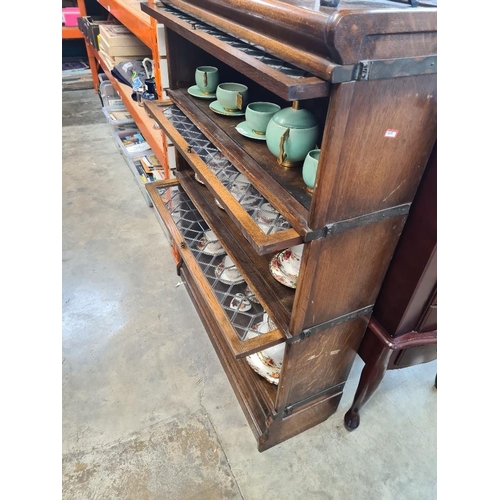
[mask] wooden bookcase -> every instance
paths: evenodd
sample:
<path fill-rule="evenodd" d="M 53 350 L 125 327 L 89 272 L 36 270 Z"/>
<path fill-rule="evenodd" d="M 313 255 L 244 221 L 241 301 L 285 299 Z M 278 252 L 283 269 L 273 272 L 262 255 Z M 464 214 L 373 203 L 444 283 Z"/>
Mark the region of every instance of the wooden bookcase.
<path fill-rule="evenodd" d="M 147 185 L 159 220 L 169 238 L 178 269 L 262 451 L 324 421 L 336 411 L 355 356 L 436 138 L 436 9 L 388 1 L 342 1 L 337 8 L 303 9 L 295 2 L 234 0 L 165 0 L 159 3 L 143 2 L 140 8 L 164 26 L 170 86 L 168 101 L 148 102 L 145 106 L 177 149 L 175 179 Z M 313 195 L 306 190 L 299 167 L 285 169 L 278 164 L 264 142 L 242 137 L 234 127 L 243 119 L 213 114 L 208 101 L 195 98 L 186 91 L 194 82 L 195 67 L 210 64 L 219 68 L 221 82 L 241 82 L 249 87 L 250 101 L 271 101 L 288 108 L 295 99 L 314 114 L 319 122 L 321 155 Z M 197 239 L 207 228 L 213 231 L 263 308 L 255 314 L 267 312 L 277 329 L 248 339 L 239 314 L 232 314 L 226 305 L 230 293 L 213 279 L 214 262 L 197 251 Z M 252 210 L 237 202 L 213 168 L 217 161 L 228 162 L 235 172 L 245 174 L 262 201 L 270 203 L 289 222 L 289 228 L 267 235 L 255 223 Z M 304 249 L 296 290 L 277 282 L 269 272 L 269 263 L 277 252 L 304 242 Z M 280 343 L 286 347 L 278 384 L 271 384 L 251 369 L 246 357 Z"/>

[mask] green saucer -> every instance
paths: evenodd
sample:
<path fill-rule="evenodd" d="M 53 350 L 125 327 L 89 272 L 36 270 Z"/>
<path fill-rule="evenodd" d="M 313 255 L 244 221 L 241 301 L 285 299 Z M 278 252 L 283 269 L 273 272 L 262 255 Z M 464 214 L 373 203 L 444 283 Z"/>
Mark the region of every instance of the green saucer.
<path fill-rule="evenodd" d="M 266 135 L 264 134 L 258 134 L 253 131 L 250 126 L 249 126 L 247 121 L 245 121 L 240 123 L 236 126 L 236 130 L 242 135 L 248 138 L 260 140 L 266 140 Z"/>
<path fill-rule="evenodd" d="M 216 97 L 215 91 L 214 93 L 207 94 L 202 92 L 197 85 L 193 85 L 187 89 L 188 93 L 193 96 L 198 98 L 207 99 L 215 99 Z"/>
<path fill-rule="evenodd" d="M 245 111 L 244 110 L 228 111 L 217 101 L 212 101 L 209 106 L 211 110 L 218 114 L 226 116 L 241 116 L 245 115 Z"/>

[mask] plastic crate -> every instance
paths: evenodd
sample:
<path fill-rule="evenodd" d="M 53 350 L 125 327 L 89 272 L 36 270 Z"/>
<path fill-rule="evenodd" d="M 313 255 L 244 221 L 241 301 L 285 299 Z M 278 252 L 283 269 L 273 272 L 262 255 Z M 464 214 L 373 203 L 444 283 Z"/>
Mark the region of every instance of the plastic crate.
<path fill-rule="evenodd" d="M 143 138 L 142 134 L 138 128 L 130 128 L 125 130 L 119 130 L 114 133 L 114 137 L 115 141 L 118 146 L 120 151 L 125 157 L 132 158 L 144 155 L 146 151 L 151 149 L 148 143 L 144 140 L 140 142 L 133 142 L 128 144 L 130 138 Z"/>
<path fill-rule="evenodd" d="M 124 106 L 123 102 L 113 86 L 109 80 L 100 83 L 100 95 L 104 106 L 117 106 L 119 105 Z"/>
<path fill-rule="evenodd" d="M 126 107 L 114 105 L 115 106 L 104 106 L 102 109 L 108 123 L 114 127 L 132 126 L 136 124 Z M 126 114 L 129 117 L 125 117 Z"/>
<path fill-rule="evenodd" d="M 100 73 L 98 74 L 98 78 L 100 82 L 100 84 L 101 84 L 105 82 L 109 82 L 109 80 L 108 76 L 104 73 Z"/>
<path fill-rule="evenodd" d="M 146 183 L 152 182 L 145 173 L 141 163 L 139 157 L 133 158 L 129 157 L 125 157 L 125 160 L 129 168 L 133 175 L 140 190 L 149 206 L 152 207 L 153 205 L 152 201 L 145 187 Z M 152 151 L 146 151 L 142 154 L 152 154 Z"/>

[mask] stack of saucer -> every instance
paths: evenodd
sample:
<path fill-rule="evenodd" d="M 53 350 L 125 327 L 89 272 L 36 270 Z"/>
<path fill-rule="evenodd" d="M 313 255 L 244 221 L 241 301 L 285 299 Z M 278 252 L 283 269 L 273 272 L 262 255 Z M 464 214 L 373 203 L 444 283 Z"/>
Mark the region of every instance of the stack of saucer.
<path fill-rule="evenodd" d="M 271 274 L 277 281 L 290 288 L 296 289 L 304 244 L 300 245 L 294 246 L 275 255 L 271 261 L 269 266 Z"/>
<path fill-rule="evenodd" d="M 285 344 L 279 344 L 279 345 L 268 348 L 246 357 L 248 363 L 254 371 L 271 383 L 278 384 L 283 362 L 285 346 Z M 266 312 L 264 313 L 263 320 L 255 326 L 254 331 L 248 332 L 247 339 L 254 338 L 261 334 L 266 333 L 277 328 Z"/>

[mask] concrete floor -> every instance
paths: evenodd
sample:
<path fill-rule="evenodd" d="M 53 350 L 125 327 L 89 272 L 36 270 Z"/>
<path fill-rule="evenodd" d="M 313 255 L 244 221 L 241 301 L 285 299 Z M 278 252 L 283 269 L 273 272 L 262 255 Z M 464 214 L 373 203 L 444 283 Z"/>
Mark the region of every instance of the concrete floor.
<path fill-rule="evenodd" d="M 343 415 L 350 406 L 363 363 L 356 359 L 337 413 L 323 423 L 263 453 L 257 452 L 256 442 L 222 368 L 184 287 L 179 282 L 166 238 L 112 139 L 112 131 L 101 111 L 99 97 L 91 90 L 63 92 L 63 196 L 63 388 L 63 499 L 68 500 L 154 500 L 221 499 L 270 500 L 292 498 L 355 500 L 436 499 L 436 426 L 437 392 L 433 386 L 437 362 L 388 373 L 377 391 L 362 412 L 361 426 L 351 434 L 343 428 Z"/>

